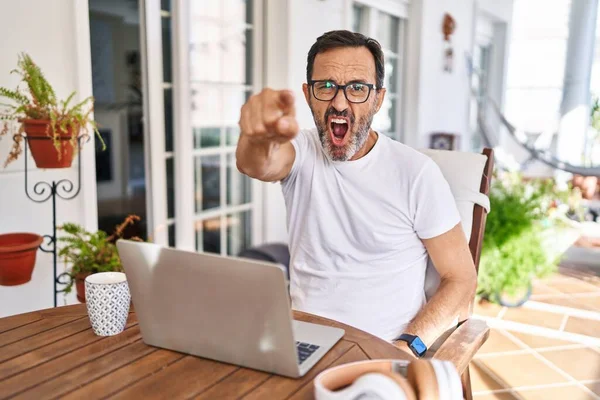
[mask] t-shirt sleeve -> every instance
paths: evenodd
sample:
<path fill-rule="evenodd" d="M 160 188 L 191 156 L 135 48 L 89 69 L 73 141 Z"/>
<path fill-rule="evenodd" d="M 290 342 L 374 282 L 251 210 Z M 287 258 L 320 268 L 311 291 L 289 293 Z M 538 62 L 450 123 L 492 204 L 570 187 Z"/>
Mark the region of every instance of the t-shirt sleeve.
<path fill-rule="evenodd" d="M 435 237 L 447 232 L 460 222 L 460 215 L 453 195 L 449 185 L 438 166 L 433 160 L 429 159 L 424 166 L 415 180 L 411 191 L 410 202 L 413 213 L 413 223 L 414 229 L 420 239 L 427 239 Z"/>
<path fill-rule="evenodd" d="M 293 145 L 295 152 L 295 156 L 293 164 L 289 174 L 281 182 L 284 191 L 295 183 L 295 182 L 300 170 L 306 159 L 310 154 L 310 138 L 308 137 L 309 133 L 305 130 L 300 130 L 296 136 L 289 142 Z"/>

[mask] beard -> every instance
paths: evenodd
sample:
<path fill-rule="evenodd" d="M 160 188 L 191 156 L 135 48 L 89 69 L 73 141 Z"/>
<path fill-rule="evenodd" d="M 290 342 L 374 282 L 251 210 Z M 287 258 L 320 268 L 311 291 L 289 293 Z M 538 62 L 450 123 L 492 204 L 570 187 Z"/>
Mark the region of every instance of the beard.
<path fill-rule="evenodd" d="M 368 114 L 360 118 L 357 123 L 354 115 L 347 109 L 341 112 L 330 106 L 326 111 L 322 120 L 317 117 L 311 107 L 311 111 L 316 125 L 322 146 L 328 157 L 333 161 L 348 161 L 364 146 L 368 138 L 373 118 L 375 113 L 374 109 L 370 110 Z M 333 117 L 345 117 L 349 119 L 351 131 L 349 127 L 346 136 L 349 136 L 347 142 L 342 146 L 335 145 L 332 141 L 328 126 L 328 120 L 330 116 Z"/>

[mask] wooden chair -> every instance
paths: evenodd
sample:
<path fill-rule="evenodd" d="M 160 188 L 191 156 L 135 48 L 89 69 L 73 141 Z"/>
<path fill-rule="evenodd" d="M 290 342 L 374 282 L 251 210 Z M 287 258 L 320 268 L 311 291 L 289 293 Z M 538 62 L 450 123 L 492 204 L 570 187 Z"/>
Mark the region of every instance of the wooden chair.
<path fill-rule="evenodd" d="M 451 361 L 456 367 L 461 376 L 465 400 L 472 400 L 472 394 L 469 370 L 469 364 L 476 353 L 486 341 L 489 335 L 489 328 L 484 321 L 469 318 L 472 312 L 474 301 L 474 297 L 470 303 L 469 310 L 464 311 L 464 316 L 456 328 L 448 332 L 433 346 L 429 356 L 436 359 Z M 486 208 L 478 204 L 474 204 L 472 224 L 470 232 L 469 245 L 476 269 L 478 271 L 487 214 Z M 492 149 L 485 148 L 482 153 L 486 158 L 479 186 L 479 193 L 488 195 L 490 188 L 494 162 Z M 465 153 L 453 152 L 447 152 L 446 157 L 463 157 Z M 449 172 L 444 170 L 444 166 L 437 162 L 445 176 Z M 429 155 L 433 155 L 436 151 L 422 150 Z"/>

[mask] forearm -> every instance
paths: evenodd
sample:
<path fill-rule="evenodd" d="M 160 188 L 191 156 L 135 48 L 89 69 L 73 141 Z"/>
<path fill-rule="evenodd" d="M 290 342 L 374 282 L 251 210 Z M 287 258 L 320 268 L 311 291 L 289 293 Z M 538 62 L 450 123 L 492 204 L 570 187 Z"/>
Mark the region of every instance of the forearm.
<path fill-rule="evenodd" d="M 236 161 L 238 170 L 243 173 L 253 178 L 265 181 L 269 179 L 270 175 L 273 175 L 273 160 L 275 157 L 275 153 L 279 150 L 280 144 L 274 142 L 264 141 L 253 141 L 242 135 L 238 144 L 236 152 Z"/>
<path fill-rule="evenodd" d="M 451 323 L 466 312 L 474 295 L 476 282 L 476 277 L 468 277 L 470 278 L 459 280 L 442 280 L 438 289 L 434 295 L 406 328 L 405 333 L 419 336 L 424 343 L 429 347 L 449 328 Z"/>

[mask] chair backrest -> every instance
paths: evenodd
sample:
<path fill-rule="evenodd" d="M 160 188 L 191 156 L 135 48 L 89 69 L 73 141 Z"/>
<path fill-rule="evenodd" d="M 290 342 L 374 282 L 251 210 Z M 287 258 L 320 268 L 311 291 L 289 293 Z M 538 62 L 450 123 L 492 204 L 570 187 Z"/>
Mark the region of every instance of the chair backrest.
<path fill-rule="evenodd" d="M 490 211 L 488 195 L 490 187 L 493 168 L 493 149 L 485 148 L 481 154 L 476 153 L 441 150 L 424 149 L 420 151 L 432 158 L 438 165 L 442 173 L 448 182 L 454 196 L 461 218 L 462 226 L 466 236 L 475 265 L 476 270 L 478 270 L 487 213 Z M 427 300 L 433 295 L 439 286 L 439 275 L 430 261 L 428 265 L 425 286 Z"/>
<path fill-rule="evenodd" d="M 486 223 L 487 213 L 490 212 L 480 205 L 475 205 L 473 213 L 473 220 L 470 240 L 469 241 L 469 245 L 476 269 L 478 272 L 484 234 Z M 493 149 L 489 148 L 485 148 L 482 153 L 487 159 L 481 179 L 480 188 L 480 193 L 488 196 L 490 190 L 494 164 L 494 156 Z"/>

